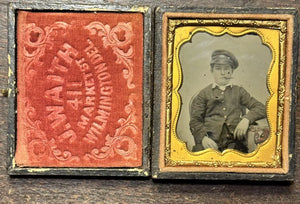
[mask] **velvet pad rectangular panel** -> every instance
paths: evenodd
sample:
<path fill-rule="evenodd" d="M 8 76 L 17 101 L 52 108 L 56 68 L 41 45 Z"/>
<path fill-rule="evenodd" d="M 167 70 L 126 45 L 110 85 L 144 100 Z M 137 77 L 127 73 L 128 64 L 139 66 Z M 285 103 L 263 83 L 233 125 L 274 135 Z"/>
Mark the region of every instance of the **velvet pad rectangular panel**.
<path fill-rule="evenodd" d="M 143 97 L 142 93 L 143 83 L 143 15 L 139 13 L 125 13 L 103 12 L 94 13 L 64 12 L 35 12 L 19 11 L 17 17 L 17 85 L 18 89 L 17 102 L 17 143 L 15 161 L 18 166 L 39 167 L 137 167 L 142 165 L 142 105 Z"/>

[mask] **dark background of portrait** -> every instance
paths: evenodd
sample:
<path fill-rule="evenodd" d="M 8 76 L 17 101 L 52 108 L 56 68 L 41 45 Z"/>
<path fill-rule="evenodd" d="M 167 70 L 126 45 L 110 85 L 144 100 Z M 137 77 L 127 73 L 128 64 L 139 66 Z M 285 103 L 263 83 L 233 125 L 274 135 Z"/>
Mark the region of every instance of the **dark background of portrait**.
<path fill-rule="evenodd" d="M 160 203 L 300 203 L 300 197 L 300 110 L 300 106 L 297 104 L 296 117 L 296 170 L 295 181 L 290 185 L 283 183 L 266 182 L 226 181 L 197 181 L 193 180 L 183 181 L 154 181 L 150 179 L 128 178 L 124 178 L 120 179 L 116 178 L 58 177 L 9 177 L 6 170 L 7 146 L 7 132 L 8 102 L 7 98 L 0 97 L 0 186 L 0 203 L 93 203 L 151 203 L 155 204 Z M 248 8 L 277 7 L 295 7 L 300 11 L 300 0 L 228 0 L 224 1 L 208 0 L 197 1 L 195 0 L 162 0 L 158 1 L 148 0 L 110 0 L 103 3 L 109 3 L 118 2 L 125 5 L 132 4 L 156 6 L 211 7 L 241 7 Z M 8 68 L 7 61 L 7 2 L 44 3 L 47 1 L 39 0 L 1 0 L 0 9 L 0 88 L 6 88 Z M 99 4 L 104 1 L 96 0 L 48 0 L 47 3 L 92 3 Z"/>
<path fill-rule="evenodd" d="M 243 87 L 255 98 L 259 101 L 265 104 L 269 96 L 269 94 L 266 83 L 267 82 L 266 78 L 272 59 L 272 53 L 268 46 L 262 44 L 261 36 L 253 34 L 249 34 L 238 37 L 227 34 L 220 36 L 214 36 L 204 32 L 197 32 L 192 37 L 191 41 L 184 43 L 181 47 L 179 54 L 179 58 L 182 70 L 183 79 L 181 88 L 179 90 L 179 94 L 181 95 L 182 103 L 180 115 L 177 127 L 177 133 L 179 138 L 186 142 L 189 149 L 194 145 L 194 139 L 190 132 L 189 125 L 190 116 L 189 109 L 191 98 L 204 88 L 214 81 L 210 69 L 211 54 L 214 50 L 221 49 L 229 50 L 237 59 L 239 63 L 238 68 L 234 70 L 231 81 L 234 85 L 238 85 Z"/>

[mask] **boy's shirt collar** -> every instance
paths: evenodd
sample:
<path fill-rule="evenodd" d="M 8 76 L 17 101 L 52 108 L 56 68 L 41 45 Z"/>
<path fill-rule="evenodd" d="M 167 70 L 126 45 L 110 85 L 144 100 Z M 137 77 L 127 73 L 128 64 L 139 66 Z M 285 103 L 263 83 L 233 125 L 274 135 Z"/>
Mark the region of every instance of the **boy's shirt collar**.
<path fill-rule="evenodd" d="M 230 83 L 224 86 L 220 86 L 218 85 L 214 82 L 212 85 L 212 89 L 216 88 L 217 86 L 220 90 L 224 91 L 226 88 L 227 87 L 231 87 L 232 89 L 232 83 Z"/>

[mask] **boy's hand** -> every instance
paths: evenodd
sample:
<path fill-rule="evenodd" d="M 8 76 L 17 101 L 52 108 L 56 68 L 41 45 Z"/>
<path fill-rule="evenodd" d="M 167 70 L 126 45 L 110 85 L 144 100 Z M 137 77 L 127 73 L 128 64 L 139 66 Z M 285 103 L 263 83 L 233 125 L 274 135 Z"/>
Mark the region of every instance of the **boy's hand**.
<path fill-rule="evenodd" d="M 218 150 L 218 146 L 215 141 L 210 138 L 206 136 L 204 136 L 202 140 L 202 145 L 204 148 L 205 149 L 211 148 L 217 150 Z"/>
<path fill-rule="evenodd" d="M 235 129 L 234 134 L 234 139 L 238 139 L 239 140 L 244 139 L 242 138 L 246 135 L 249 125 L 249 120 L 247 118 L 243 118 L 239 123 Z"/>

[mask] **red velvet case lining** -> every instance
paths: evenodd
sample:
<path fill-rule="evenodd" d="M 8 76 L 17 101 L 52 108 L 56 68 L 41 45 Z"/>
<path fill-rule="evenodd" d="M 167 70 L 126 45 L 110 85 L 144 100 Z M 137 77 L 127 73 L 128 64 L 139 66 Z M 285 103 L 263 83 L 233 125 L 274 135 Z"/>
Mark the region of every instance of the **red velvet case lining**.
<path fill-rule="evenodd" d="M 35 12 L 19 11 L 17 21 L 17 86 L 19 92 L 17 98 L 17 146 L 15 159 L 18 166 L 41 167 L 136 167 L 142 165 L 142 93 L 143 71 L 143 15 L 138 13 L 117 13 L 111 12 L 89 13 L 54 12 Z"/>

